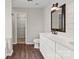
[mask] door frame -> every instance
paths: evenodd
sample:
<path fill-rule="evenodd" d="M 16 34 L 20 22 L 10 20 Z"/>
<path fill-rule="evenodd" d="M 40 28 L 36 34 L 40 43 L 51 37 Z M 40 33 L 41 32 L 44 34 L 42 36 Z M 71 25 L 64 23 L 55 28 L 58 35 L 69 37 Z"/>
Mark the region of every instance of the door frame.
<path fill-rule="evenodd" d="M 16 15 L 16 24 L 17 22 L 17 20 L 18 14 L 22 13 L 20 14 L 25 14 L 26 15 L 25 26 L 25 44 L 27 44 L 27 14 L 24 12 L 17 12 Z M 18 43 L 17 40 L 17 34 L 16 37 L 16 45 Z M 16 35 L 17 33 L 17 24 L 16 25 Z"/>

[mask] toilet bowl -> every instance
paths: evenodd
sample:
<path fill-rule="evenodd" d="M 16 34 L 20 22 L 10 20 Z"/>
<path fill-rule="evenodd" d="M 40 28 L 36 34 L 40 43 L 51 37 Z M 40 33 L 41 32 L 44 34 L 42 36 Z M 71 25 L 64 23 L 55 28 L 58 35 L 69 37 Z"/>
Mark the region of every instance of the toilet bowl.
<path fill-rule="evenodd" d="M 40 39 L 34 39 L 34 48 L 39 48 L 39 42 L 40 44 L 39 40 Z"/>

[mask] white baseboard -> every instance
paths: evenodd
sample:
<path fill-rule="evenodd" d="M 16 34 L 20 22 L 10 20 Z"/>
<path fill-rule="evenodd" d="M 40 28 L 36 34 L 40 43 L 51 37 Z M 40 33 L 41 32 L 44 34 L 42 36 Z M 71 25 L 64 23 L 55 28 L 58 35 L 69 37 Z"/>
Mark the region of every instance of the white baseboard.
<path fill-rule="evenodd" d="M 14 43 L 12 44 L 16 44 L 18 43 Z"/>
<path fill-rule="evenodd" d="M 11 56 L 13 52 L 13 48 L 10 53 L 6 54 L 9 56 Z"/>
<path fill-rule="evenodd" d="M 32 42 L 28 42 L 25 44 L 35 44 Z"/>
<path fill-rule="evenodd" d="M 8 56 L 11 56 L 13 52 L 13 51 L 12 49 L 10 53 L 6 53 L 5 58 Z"/>
<path fill-rule="evenodd" d="M 5 53 L 5 57 L 10 56 L 11 56 L 13 52 L 12 45 L 12 40 L 11 42 L 12 38 L 6 38 L 6 43 L 5 50 L 6 48 Z"/>

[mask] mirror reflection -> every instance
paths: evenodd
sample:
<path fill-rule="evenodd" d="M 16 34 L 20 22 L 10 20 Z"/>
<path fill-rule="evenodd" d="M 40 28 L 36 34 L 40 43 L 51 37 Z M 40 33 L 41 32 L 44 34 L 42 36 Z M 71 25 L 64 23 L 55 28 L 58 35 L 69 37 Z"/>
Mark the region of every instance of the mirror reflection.
<path fill-rule="evenodd" d="M 65 32 L 65 4 L 61 6 L 60 9 L 56 10 L 53 10 L 51 13 L 51 30 L 54 31 L 58 31 Z"/>

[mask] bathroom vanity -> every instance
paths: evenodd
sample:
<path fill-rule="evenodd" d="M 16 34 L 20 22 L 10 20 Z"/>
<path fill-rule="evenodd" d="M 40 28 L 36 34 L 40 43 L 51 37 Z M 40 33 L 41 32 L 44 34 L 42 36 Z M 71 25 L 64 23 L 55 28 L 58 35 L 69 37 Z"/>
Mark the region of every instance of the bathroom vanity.
<path fill-rule="evenodd" d="M 64 40 L 60 38 L 58 38 L 58 35 L 56 35 L 49 33 L 41 33 L 40 36 L 40 50 L 45 59 L 73 59 L 74 57 L 73 58 L 74 54 L 74 46 L 73 48 L 74 44 L 73 41 L 67 40 L 69 41 L 65 40 Z"/>

